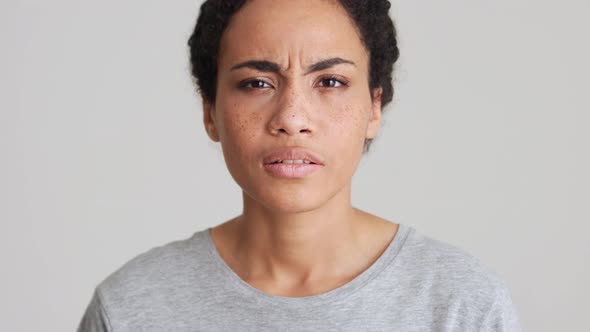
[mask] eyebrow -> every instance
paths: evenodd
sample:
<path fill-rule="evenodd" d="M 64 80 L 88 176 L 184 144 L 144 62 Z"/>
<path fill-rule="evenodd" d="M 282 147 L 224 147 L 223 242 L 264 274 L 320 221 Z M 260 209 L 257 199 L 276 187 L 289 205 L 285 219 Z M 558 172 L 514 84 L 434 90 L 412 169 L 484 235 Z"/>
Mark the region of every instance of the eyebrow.
<path fill-rule="evenodd" d="M 281 72 L 280 67 L 277 63 L 265 60 L 249 60 L 232 66 L 231 71 L 236 70 L 242 68 L 249 68 L 264 72 L 270 72 L 277 73 Z M 352 61 L 337 57 L 326 59 L 310 65 L 305 73 L 306 74 L 327 69 L 340 64 L 349 64 L 353 66 L 357 65 Z"/>

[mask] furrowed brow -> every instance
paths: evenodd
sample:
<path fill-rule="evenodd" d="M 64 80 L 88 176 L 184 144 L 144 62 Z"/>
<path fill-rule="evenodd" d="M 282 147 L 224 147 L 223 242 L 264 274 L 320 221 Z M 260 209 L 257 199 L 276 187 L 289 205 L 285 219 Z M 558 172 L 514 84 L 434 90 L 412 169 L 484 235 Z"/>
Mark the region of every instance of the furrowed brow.
<path fill-rule="evenodd" d="M 263 72 L 267 72 L 280 73 L 280 66 L 276 63 L 270 61 L 264 60 L 249 60 L 235 65 L 231 67 L 231 71 L 243 68 L 248 68 Z M 352 61 L 337 57 L 334 58 L 331 58 L 320 61 L 309 66 L 304 75 L 310 74 L 310 73 L 327 69 L 340 64 L 348 64 L 353 66 L 357 65 Z"/>
<path fill-rule="evenodd" d="M 236 70 L 242 68 L 249 68 L 260 71 L 264 72 L 268 72 L 279 73 L 280 71 L 280 66 L 277 64 L 269 61 L 263 60 L 252 60 L 244 62 L 232 66 L 231 71 Z"/>
<path fill-rule="evenodd" d="M 344 59 L 337 57 L 334 58 L 331 58 L 323 60 L 311 65 L 308 69 L 305 74 L 309 74 L 310 73 L 327 69 L 340 64 L 348 64 L 353 66 L 357 65 L 352 61 Z"/>

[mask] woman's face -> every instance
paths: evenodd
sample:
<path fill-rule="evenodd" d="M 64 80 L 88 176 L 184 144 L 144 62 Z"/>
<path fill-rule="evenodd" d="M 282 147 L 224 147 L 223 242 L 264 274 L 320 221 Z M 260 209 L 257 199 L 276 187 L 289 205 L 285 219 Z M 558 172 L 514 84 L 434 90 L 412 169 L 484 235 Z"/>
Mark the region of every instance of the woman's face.
<path fill-rule="evenodd" d="M 381 110 L 379 89 L 375 91 L 375 100 L 371 100 L 368 79 L 368 54 L 361 41 L 353 22 L 337 1 L 250 0 L 232 18 L 222 37 L 218 61 L 217 94 L 214 104 L 204 103 L 204 122 L 210 138 L 220 142 L 230 174 L 248 196 L 270 210 L 284 212 L 301 212 L 316 209 L 336 197 L 345 197 L 353 176 L 363 152 L 365 139 L 374 137 L 379 129 Z M 299 160 L 308 159 L 316 164 L 286 163 L 267 165 L 278 160 Z"/>

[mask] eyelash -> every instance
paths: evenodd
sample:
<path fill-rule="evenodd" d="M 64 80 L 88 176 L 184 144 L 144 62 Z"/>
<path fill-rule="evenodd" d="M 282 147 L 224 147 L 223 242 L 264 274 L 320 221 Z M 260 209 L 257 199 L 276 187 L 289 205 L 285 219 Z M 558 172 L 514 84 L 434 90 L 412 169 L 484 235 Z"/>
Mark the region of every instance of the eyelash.
<path fill-rule="evenodd" d="M 340 84 L 340 86 L 319 86 L 322 88 L 342 88 L 348 86 L 348 82 L 339 77 L 335 76 L 327 76 L 320 79 L 319 82 L 332 81 L 332 80 L 338 82 L 335 84 Z M 262 80 L 256 79 L 250 79 L 252 80 L 247 80 L 239 84 L 239 87 L 243 89 L 263 89 L 266 87 L 254 87 L 250 86 L 250 84 L 255 83 L 262 83 L 271 86 L 270 84 Z"/>
<path fill-rule="evenodd" d="M 338 77 L 334 76 L 328 76 L 326 77 L 322 77 L 324 78 L 320 79 L 320 82 L 325 81 L 333 80 L 337 82 L 342 86 L 339 87 L 344 87 L 348 86 L 348 82 Z M 338 87 L 331 87 L 334 88 L 340 88 Z"/>
<path fill-rule="evenodd" d="M 270 86 L 271 85 L 262 80 L 256 79 L 250 79 L 252 80 L 247 80 L 239 84 L 239 87 L 245 89 L 262 89 L 249 86 L 250 84 L 255 83 L 261 83 L 266 84 Z"/>

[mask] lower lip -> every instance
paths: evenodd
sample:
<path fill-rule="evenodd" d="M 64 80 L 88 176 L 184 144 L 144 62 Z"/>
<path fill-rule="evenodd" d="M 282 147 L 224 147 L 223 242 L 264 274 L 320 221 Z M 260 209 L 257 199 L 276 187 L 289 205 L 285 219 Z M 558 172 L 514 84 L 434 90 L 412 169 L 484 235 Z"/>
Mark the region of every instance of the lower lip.
<path fill-rule="evenodd" d="M 319 170 L 324 165 L 314 164 L 265 164 L 264 166 L 265 170 L 274 175 L 279 177 L 288 178 L 301 178 L 309 175 Z"/>

